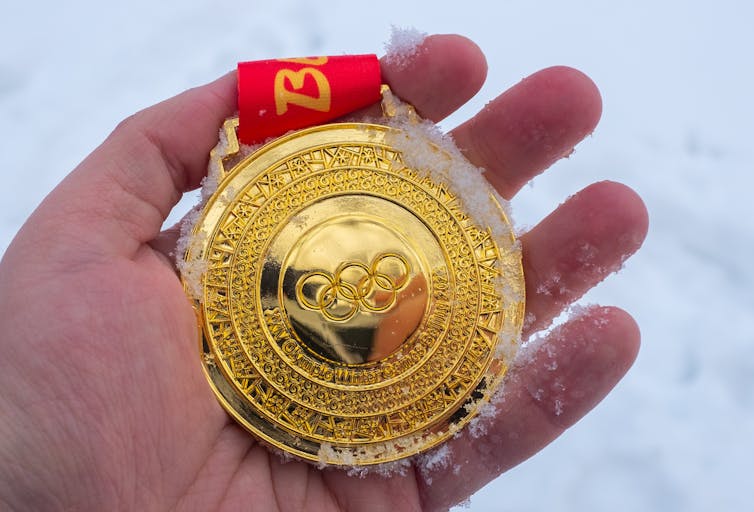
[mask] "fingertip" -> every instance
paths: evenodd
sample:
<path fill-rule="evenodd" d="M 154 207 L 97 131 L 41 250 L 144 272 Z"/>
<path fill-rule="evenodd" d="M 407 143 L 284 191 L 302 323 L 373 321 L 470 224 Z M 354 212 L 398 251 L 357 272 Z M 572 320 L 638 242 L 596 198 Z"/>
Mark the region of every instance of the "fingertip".
<path fill-rule="evenodd" d="M 637 251 L 643 243 L 648 232 L 649 218 L 647 207 L 637 192 L 627 185 L 612 181 L 607 180 L 591 184 L 575 197 L 580 197 L 590 202 L 589 214 L 584 217 L 592 233 L 607 236 L 608 232 L 615 233 L 620 233 L 616 241 L 622 247 L 625 258 Z"/>
<path fill-rule="evenodd" d="M 615 307 L 610 307 L 609 310 L 611 317 L 611 324 L 615 326 L 623 334 L 621 346 L 623 356 L 622 359 L 626 364 L 626 372 L 633 365 L 638 355 L 641 345 L 641 332 L 640 327 L 636 320 L 627 312 L 622 309 Z"/>
<path fill-rule="evenodd" d="M 601 117 L 602 111 L 602 99 L 600 91 L 595 83 L 588 75 L 577 69 L 563 65 L 548 67 L 528 77 L 523 81 L 528 82 L 532 92 L 540 94 L 544 99 L 550 99 L 557 104 L 557 108 L 553 110 L 553 114 L 562 118 L 561 122 L 570 120 L 574 135 L 578 133 L 582 138 L 594 131 Z"/>
<path fill-rule="evenodd" d="M 543 328 L 556 316 L 590 289 L 614 272 L 621 269 L 626 260 L 640 248 L 647 235 L 648 219 L 646 207 L 640 197 L 631 188 L 616 182 L 604 181 L 590 185 L 567 200 L 533 229 L 522 236 L 527 296 L 527 309 L 537 320 L 527 327 L 527 333 Z"/>
<path fill-rule="evenodd" d="M 414 106 L 422 117 L 437 121 L 441 120 L 465 103 L 481 89 L 487 74 L 487 63 L 483 53 L 476 43 L 463 36 L 452 34 L 428 35 L 410 55 L 400 59 L 390 53 L 381 59 L 381 69 L 384 81 L 389 84 L 396 94 Z"/>
<path fill-rule="evenodd" d="M 440 34 L 438 35 L 431 35 L 426 38 L 422 45 L 427 51 L 434 52 L 438 55 L 445 55 L 456 60 L 453 67 L 446 70 L 448 80 L 456 80 L 460 77 L 459 85 L 465 86 L 463 90 L 469 98 L 476 94 L 482 87 L 487 77 L 488 67 L 486 58 L 481 48 L 472 40 L 464 36 L 456 34 Z"/>
<path fill-rule="evenodd" d="M 461 477 L 451 473 L 433 475 L 434 481 L 420 481 L 420 488 L 427 505 L 446 507 L 463 499 L 503 472 L 530 457 L 578 421 L 601 401 L 626 373 L 635 360 L 639 345 L 639 329 L 633 318 L 623 310 L 613 307 L 592 306 L 581 309 L 566 323 L 552 330 L 543 342 L 533 347 L 509 371 L 502 394 L 495 400 L 496 414 L 486 425 L 486 436 L 480 437 L 467 431 L 450 441 L 454 456 L 454 464 L 459 467 Z"/>
<path fill-rule="evenodd" d="M 589 306 L 580 310 L 566 323 L 554 329 L 543 346 L 524 369 L 530 378 L 526 389 L 541 389 L 542 393 L 534 393 L 534 401 L 544 414 L 545 418 L 558 429 L 567 429 L 578 421 L 604 399 L 626 374 L 636 359 L 640 345 L 640 332 L 637 323 L 627 312 L 617 307 Z M 552 373 L 549 368 L 556 368 Z"/>
<path fill-rule="evenodd" d="M 475 116 L 452 131 L 458 145 L 471 162 L 487 170 L 487 177 L 503 197 L 510 198 L 527 182 L 563 157 L 569 155 L 577 144 L 594 131 L 601 116 L 602 104 L 600 93 L 593 81 L 583 73 L 570 67 L 558 66 L 544 69 L 529 76 L 497 97 Z"/>
<path fill-rule="evenodd" d="M 613 374 L 617 383 L 633 364 L 637 357 L 641 343 L 641 334 L 639 325 L 633 317 L 623 309 L 612 306 L 597 306 L 587 309 L 587 313 L 573 322 L 587 322 L 591 324 L 591 330 L 598 341 L 594 346 L 602 352 L 602 362 L 607 367 L 614 366 Z"/>

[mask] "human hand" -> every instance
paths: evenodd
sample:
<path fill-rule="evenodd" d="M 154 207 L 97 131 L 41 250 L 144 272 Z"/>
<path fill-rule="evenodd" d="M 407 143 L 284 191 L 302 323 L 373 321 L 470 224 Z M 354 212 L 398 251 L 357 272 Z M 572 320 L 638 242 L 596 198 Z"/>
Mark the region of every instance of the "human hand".
<path fill-rule="evenodd" d="M 137 510 L 438 510 L 460 502 L 496 476 L 535 453 L 590 410 L 610 390 L 630 366 L 638 349 L 639 331 L 629 315 L 615 308 L 594 308 L 554 331 L 545 344 L 509 371 L 504 396 L 482 437 L 467 432 L 448 442 L 453 466 L 386 477 L 372 474 L 360 479 L 334 469 L 320 470 L 301 462 L 283 462 L 239 428 L 220 407 L 205 380 L 198 357 L 196 319 L 171 262 L 177 231 L 160 232 L 161 225 L 183 192 L 197 187 L 206 171 L 207 155 L 216 142 L 218 126 L 235 111 L 236 82 L 233 73 L 143 111 L 126 120 L 48 196 L 20 231 L 0 263 L 0 350 L 0 501 L 10 509 Z M 523 237 L 528 319 L 523 338 L 549 324 L 561 311 L 614 270 L 640 246 L 647 229 L 646 211 L 640 199 L 624 186 L 604 181 L 579 192 Z M 596 88 L 583 74 L 567 68 L 551 68 L 533 75 L 499 97 L 476 116 L 451 132 L 470 162 L 487 169 L 486 176 L 504 197 L 511 198 L 523 184 L 570 151 L 597 123 L 602 105 Z M 383 76 L 395 93 L 414 105 L 423 117 L 439 121 L 476 93 L 487 74 L 484 59 L 476 45 L 459 36 L 432 36 L 405 66 L 383 62 Z"/>

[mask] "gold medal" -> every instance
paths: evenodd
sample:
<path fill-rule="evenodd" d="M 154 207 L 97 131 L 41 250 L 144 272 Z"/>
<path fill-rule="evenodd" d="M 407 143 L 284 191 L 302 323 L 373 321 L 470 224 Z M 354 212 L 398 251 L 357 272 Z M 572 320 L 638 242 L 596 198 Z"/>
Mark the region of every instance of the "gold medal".
<path fill-rule="evenodd" d="M 330 465 L 369 465 L 393 461 L 425 451 L 448 439 L 473 418 L 502 380 L 519 338 L 524 309 L 521 257 L 510 224 L 490 189 L 475 194 L 487 203 L 468 206 L 453 179 L 443 181 L 442 174 L 413 164 L 404 143 L 414 136 L 406 129 L 375 124 L 347 123 L 318 126 L 285 135 L 243 158 L 236 137 L 237 118 L 225 122 L 225 141 L 211 157 L 221 181 L 197 220 L 185 259 L 184 282 L 194 299 L 202 334 L 200 344 L 204 370 L 221 404 L 239 424 L 269 445 L 300 458 Z M 452 168 L 458 157 L 424 140 L 424 148 Z M 494 225 L 482 225 L 471 209 L 488 212 L 480 217 Z"/>

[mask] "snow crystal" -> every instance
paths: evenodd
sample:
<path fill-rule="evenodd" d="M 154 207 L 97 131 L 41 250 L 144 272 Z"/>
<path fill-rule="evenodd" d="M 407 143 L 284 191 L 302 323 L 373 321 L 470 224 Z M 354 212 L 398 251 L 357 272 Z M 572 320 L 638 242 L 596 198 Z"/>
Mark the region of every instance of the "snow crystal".
<path fill-rule="evenodd" d="M 221 167 L 222 164 L 220 158 L 210 158 L 209 160 L 207 176 L 202 180 L 201 197 L 201 205 L 203 206 L 219 186 L 222 179 L 223 170 Z M 214 149 L 212 150 L 211 155 L 224 155 L 228 153 L 229 143 L 226 133 L 223 126 L 219 131 L 218 142 Z"/>
<path fill-rule="evenodd" d="M 393 25 L 391 28 L 391 33 L 390 40 L 384 45 L 386 53 L 386 62 L 399 68 L 404 68 L 409 64 L 411 59 L 419 50 L 427 34 L 411 27 L 407 28 L 401 28 Z"/>
<path fill-rule="evenodd" d="M 230 146 L 225 131 L 222 127 L 219 131 L 218 142 L 212 152 L 213 157 L 209 159 L 207 174 L 201 181 L 200 201 L 184 217 L 180 224 L 180 232 L 175 251 L 176 265 L 183 279 L 187 293 L 195 300 L 202 301 L 202 283 L 203 277 L 209 266 L 208 262 L 200 259 L 201 248 L 208 235 L 205 231 L 196 231 L 197 225 L 202 215 L 202 210 L 209 200 L 218 190 L 223 179 L 222 160 L 216 155 L 228 155 Z M 258 149 L 261 145 L 240 145 L 239 150 L 235 157 L 236 161 L 243 159 Z M 236 194 L 236 190 L 231 186 L 227 186 L 216 200 L 221 203 L 229 203 Z M 193 255 L 192 259 L 186 259 L 186 255 Z"/>
<path fill-rule="evenodd" d="M 187 293 L 194 299 L 200 301 L 203 293 L 202 286 L 203 277 L 208 268 L 208 262 L 204 261 L 191 261 L 187 262 L 182 260 L 178 262 L 178 269 L 182 276 L 184 281 Z"/>
<path fill-rule="evenodd" d="M 207 270 L 209 265 L 207 261 L 195 258 L 186 259 L 187 254 L 195 256 L 201 252 L 202 246 L 208 235 L 204 232 L 194 232 L 195 227 L 201 215 L 201 204 L 193 208 L 182 220 L 180 226 L 180 235 L 177 242 L 175 254 L 176 260 L 176 266 L 183 279 L 187 293 L 195 300 L 201 300 L 202 294 L 202 284 L 203 276 Z"/>
<path fill-rule="evenodd" d="M 553 359 L 555 356 L 552 344 L 548 343 L 553 337 L 557 337 L 566 322 L 582 319 L 587 316 L 591 316 L 595 310 L 602 308 L 599 306 L 590 304 L 586 305 L 576 304 L 572 304 L 550 325 L 541 329 L 533 334 L 526 340 L 522 342 L 514 360 L 513 365 L 517 367 L 521 367 L 531 363 L 535 356 L 542 351 L 546 351 L 547 356 L 552 360 L 545 365 L 552 367 L 551 372 L 557 368 L 557 364 Z M 600 315 L 594 315 L 594 322 L 596 326 L 604 326 L 608 321 Z M 525 327 L 532 324 L 536 320 L 527 316 L 524 323 Z M 557 321 L 562 318 L 563 322 Z"/>
<path fill-rule="evenodd" d="M 542 347 L 545 343 L 547 339 L 547 331 L 540 331 L 530 336 L 525 342 L 523 342 L 517 353 L 513 363 L 514 367 L 523 367 L 530 363 L 536 354 Z"/>
<path fill-rule="evenodd" d="M 501 385 L 493 395 L 492 399 L 478 407 L 476 415 L 469 423 L 467 427 L 470 437 L 474 439 L 478 439 L 486 434 L 490 425 L 496 416 L 498 411 L 497 405 L 503 400 L 504 392 L 504 385 Z"/>
<path fill-rule="evenodd" d="M 366 475 L 367 467 L 358 466 L 358 459 L 353 451 L 349 449 L 337 450 L 331 443 L 323 442 L 320 446 L 318 453 L 319 462 L 318 466 L 321 470 L 333 463 L 359 472 L 359 476 L 362 477 Z M 349 475 L 353 476 L 350 471 Z"/>
<path fill-rule="evenodd" d="M 457 504 L 455 507 L 465 509 L 470 509 L 471 507 L 471 498 L 469 497 Z"/>
<path fill-rule="evenodd" d="M 601 306 L 593 304 L 572 304 L 568 309 L 569 316 L 571 320 L 580 320 L 598 310 L 601 309 Z"/>
<path fill-rule="evenodd" d="M 420 471 L 422 476 L 427 484 L 431 486 L 432 480 L 432 474 L 449 467 L 452 459 L 452 451 L 447 444 L 444 444 L 439 447 L 419 457 L 417 461 L 417 465 Z"/>
<path fill-rule="evenodd" d="M 579 248 L 576 257 L 577 261 L 586 267 L 593 266 L 593 262 L 596 258 L 598 254 L 598 249 L 593 245 L 585 241 Z"/>
<path fill-rule="evenodd" d="M 207 175 L 202 179 L 201 185 L 200 200 L 184 217 L 180 224 L 180 234 L 177 241 L 175 255 L 177 268 L 183 279 L 187 293 L 195 300 L 200 301 L 202 297 L 202 284 L 203 276 L 208 267 L 208 262 L 197 258 L 202 246 L 208 235 L 204 232 L 195 232 L 197 224 L 201 217 L 203 209 L 209 199 L 218 188 L 222 179 L 223 172 L 219 158 L 210 158 L 208 165 Z M 227 155 L 229 144 L 224 129 L 220 129 L 217 144 L 211 154 Z M 189 255 L 195 256 L 190 259 L 185 259 Z M 225 201 L 229 197 L 224 197 Z"/>
<path fill-rule="evenodd" d="M 301 460 L 291 453 L 274 447 L 268 446 L 269 451 L 276 455 L 281 464 L 287 464 L 291 462 L 298 462 Z"/>
<path fill-rule="evenodd" d="M 394 457 L 409 448 L 416 445 L 423 438 L 423 434 L 418 434 L 406 438 L 368 447 L 344 448 L 338 448 L 327 442 L 322 443 L 318 451 L 318 468 L 323 469 L 334 465 L 345 471 L 348 475 L 363 478 L 369 475 L 378 475 L 385 478 L 397 475 L 404 477 L 412 466 L 414 458 L 410 457 L 366 466 L 360 464 L 364 457 L 375 458 L 381 455 L 387 459 Z"/>
<path fill-rule="evenodd" d="M 412 460 L 408 458 L 386 463 L 382 463 L 375 466 L 370 473 L 379 475 L 385 478 L 388 478 L 396 475 L 401 476 L 405 476 L 410 468 L 412 467 Z"/>
<path fill-rule="evenodd" d="M 186 254 L 195 254 L 199 252 L 203 243 L 206 239 L 207 234 L 203 232 L 197 233 L 193 232 L 196 224 L 201 216 L 201 205 L 197 205 L 182 220 L 180 226 L 180 235 L 177 242 L 175 255 L 177 268 L 183 279 L 187 293 L 195 300 L 199 300 L 202 295 L 202 278 L 208 267 L 208 262 L 194 259 L 190 260 L 185 259 Z"/>
<path fill-rule="evenodd" d="M 534 400 L 541 402 L 546 400 L 552 407 L 552 411 L 555 416 L 561 416 L 565 411 L 567 404 L 565 399 L 567 388 L 557 372 L 560 367 L 558 363 L 557 340 L 562 338 L 566 323 L 576 321 L 588 321 L 599 329 L 608 324 L 609 320 L 601 312 L 603 307 L 595 305 L 583 305 L 575 304 L 566 309 L 562 316 L 567 317 L 567 321 L 537 332 L 528 339 L 521 347 L 513 363 L 516 368 L 526 367 L 541 374 L 552 374 L 554 378 L 550 382 L 545 388 L 539 387 L 529 389 L 530 394 Z M 594 348 L 587 343 L 585 349 L 590 352 Z M 536 360 L 537 368 L 532 367 Z M 574 392 L 570 393 L 575 396 Z"/>
<path fill-rule="evenodd" d="M 536 293 L 539 295 L 544 295 L 548 296 L 552 295 L 552 291 L 557 287 L 561 280 L 561 275 L 555 271 L 553 274 L 539 284 L 536 289 Z M 559 290 L 562 290 L 563 288 L 559 286 Z"/>
<path fill-rule="evenodd" d="M 530 312 L 527 312 L 524 319 L 523 326 L 523 331 L 527 331 L 536 323 L 537 319 L 536 315 Z"/>

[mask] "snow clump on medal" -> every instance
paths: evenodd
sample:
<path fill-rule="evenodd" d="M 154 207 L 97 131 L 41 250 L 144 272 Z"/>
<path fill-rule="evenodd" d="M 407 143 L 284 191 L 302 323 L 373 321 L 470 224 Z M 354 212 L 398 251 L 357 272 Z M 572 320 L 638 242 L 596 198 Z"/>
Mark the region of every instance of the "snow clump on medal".
<path fill-rule="evenodd" d="M 185 260 L 183 256 L 189 253 L 195 254 L 199 251 L 207 236 L 204 232 L 193 234 L 193 228 L 197 223 L 201 215 L 201 205 L 197 205 L 189 211 L 180 223 L 180 235 L 176 245 L 176 266 L 182 277 L 185 285 L 186 292 L 194 299 L 199 300 L 202 295 L 202 277 L 207 270 L 209 263 L 204 260 L 195 259 L 189 260 Z"/>
<path fill-rule="evenodd" d="M 202 280 L 209 266 L 209 262 L 196 256 L 201 253 L 202 247 L 208 235 L 205 231 L 194 232 L 201 217 L 203 208 L 219 187 L 222 180 L 221 158 L 210 158 L 207 176 L 202 180 L 201 187 L 200 200 L 180 222 L 180 232 L 175 251 L 176 265 L 183 279 L 187 293 L 195 300 L 201 301 L 203 293 L 202 288 Z M 225 129 L 221 127 L 217 145 L 213 150 L 213 154 L 220 155 L 228 155 L 230 151 L 230 146 Z M 241 144 L 239 148 L 238 158 L 244 158 L 256 150 L 259 146 L 250 146 Z M 218 201 L 229 203 L 236 191 L 228 185 Z M 183 259 L 187 254 L 193 255 L 192 259 Z"/>
<path fill-rule="evenodd" d="M 445 183 L 463 209 L 476 223 L 489 229 L 500 250 L 501 259 L 520 261 L 521 244 L 514 238 L 513 228 L 505 220 L 511 218 L 510 205 L 489 184 L 483 175 L 483 170 L 470 163 L 462 154 L 451 137 L 443 133 L 437 125 L 427 120 L 420 120 L 411 108 L 389 92 L 384 92 L 383 97 L 384 110 L 392 114 L 386 123 L 396 129 L 386 135 L 386 142 L 402 152 L 404 163 L 421 175 L 427 175 L 437 182 Z M 512 302 L 523 301 L 523 289 L 511 288 L 507 283 L 516 283 L 520 269 L 504 264 L 500 269 L 502 274 L 497 292 Z M 517 343 L 512 346 L 499 345 L 498 349 L 505 351 L 495 355 L 507 358 L 514 356 Z M 504 332 L 500 334 L 509 338 L 517 334 Z"/>

